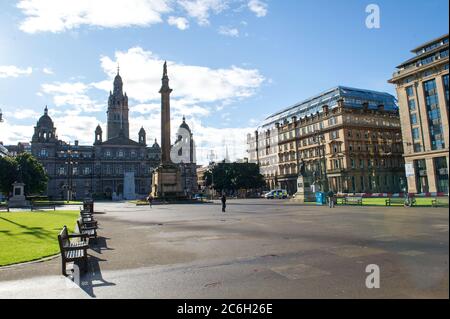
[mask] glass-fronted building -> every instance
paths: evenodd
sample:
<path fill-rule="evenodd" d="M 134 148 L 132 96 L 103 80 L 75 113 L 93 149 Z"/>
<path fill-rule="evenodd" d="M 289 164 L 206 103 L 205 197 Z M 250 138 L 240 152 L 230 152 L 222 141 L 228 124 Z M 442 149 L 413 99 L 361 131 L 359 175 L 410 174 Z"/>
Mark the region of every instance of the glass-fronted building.
<path fill-rule="evenodd" d="M 397 70 L 389 82 L 396 85 L 400 114 L 405 155 L 405 163 L 409 193 L 448 193 L 449 139 L 449 38 L 448 34 L 423 44 L 411 51 L 415 56 L 397 67 Z"/>

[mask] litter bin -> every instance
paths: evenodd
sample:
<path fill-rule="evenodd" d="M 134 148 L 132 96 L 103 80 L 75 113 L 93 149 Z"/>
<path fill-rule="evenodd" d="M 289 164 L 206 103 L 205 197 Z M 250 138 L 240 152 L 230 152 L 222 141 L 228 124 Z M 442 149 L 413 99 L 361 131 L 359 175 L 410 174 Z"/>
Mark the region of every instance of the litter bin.
<path fill-rule="evenodd" d="M 321 206 L 326 204 L 326 193 L 322 192 L 316 192 L 316 205 L 320 205 Z"/>

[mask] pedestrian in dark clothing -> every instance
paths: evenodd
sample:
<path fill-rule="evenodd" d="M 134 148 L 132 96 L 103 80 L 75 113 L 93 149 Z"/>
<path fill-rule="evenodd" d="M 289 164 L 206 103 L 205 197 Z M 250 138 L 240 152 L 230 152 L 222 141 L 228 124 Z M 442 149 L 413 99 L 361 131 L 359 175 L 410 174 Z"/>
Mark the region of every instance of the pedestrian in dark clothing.
<path fill-rule="evenodd" d="M 331 190 L 327 193 L 329 204 L 329 208 L 334 208 L 335 202 L 334 196 L 334 192 Z"/>
<path fill-rule="evenodd" d="M 226 201 L 227 199 L 225 194 L 223 194 L 221 198 L 222 206 L 222 212 L 225 212 L 226 208 Z"/>
<path fill-rule="evenodd" d="M 151 194 L 149 194 L 149 197 L 148 195 L 147 200 L 149 204 L 150 208 L 152 208 L 152 206 L 153 198 Z"/>

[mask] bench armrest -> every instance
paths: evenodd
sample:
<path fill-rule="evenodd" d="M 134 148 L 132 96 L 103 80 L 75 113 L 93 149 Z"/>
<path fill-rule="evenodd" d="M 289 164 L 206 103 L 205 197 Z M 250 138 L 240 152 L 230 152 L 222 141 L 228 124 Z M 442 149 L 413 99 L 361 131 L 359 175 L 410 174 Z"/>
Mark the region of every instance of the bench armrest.
<path fill-rule="evenodd" d="M 85 234 L 72 234 L 68 235 L 69 240 L 71 238 L 79 238 L 86 239 L 87 237 L 87 235 Z"/>
<path fill-rule="evenodd" d="M 64 246 L 63 249 L 65 251 L 71 251 L 84 250 L 89 248 L 89 246 L 87 243 L 84 245 L 76 247 L 72 247 Z"/>

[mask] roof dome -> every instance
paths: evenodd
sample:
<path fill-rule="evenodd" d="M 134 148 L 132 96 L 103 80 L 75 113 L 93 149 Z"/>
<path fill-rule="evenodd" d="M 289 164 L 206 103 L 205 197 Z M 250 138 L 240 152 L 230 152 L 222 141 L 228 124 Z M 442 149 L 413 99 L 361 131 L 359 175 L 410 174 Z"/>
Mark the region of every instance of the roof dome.
<path fill-rule="evenodd" d="M 158 145 L 156 138 L 155 141 L 152 147 L 155 148 L 160 149 L 159 143 Z"/>
<path fill-rule="evenodd" d="M 40 118 L 38 121 L 37 126 L 41 127 L 52 128 L 54 127 L 53 121 L 52 120 L 48 114 L 48 109 L 46 105 L 44 112 L 44 115 L 40 117 Z"/>
<path fill-rule="evenodd" d="M 191 131 L 189 125 L 186 123 L 185 118 L 183 115 L 183 121 L 181 125 L 180 124 L 180 128 L 183 128 L 187 130 L 191 133 Z"/>

